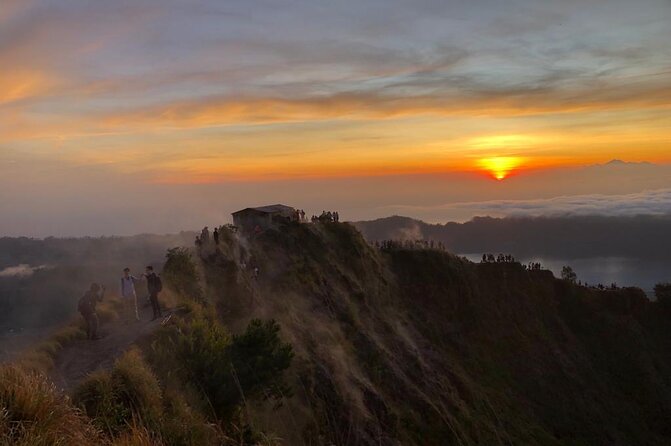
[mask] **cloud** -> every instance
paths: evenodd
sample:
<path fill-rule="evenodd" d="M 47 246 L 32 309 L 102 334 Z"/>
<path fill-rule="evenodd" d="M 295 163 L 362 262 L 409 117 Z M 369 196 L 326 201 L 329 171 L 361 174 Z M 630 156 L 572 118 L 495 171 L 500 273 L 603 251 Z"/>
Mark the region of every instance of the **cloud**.
<path fill-rule="evenodd" d="M 435 206 L 390 206 L 385 208 L 386 212 L 414 217 L 431 222 L 445 222 L 451 219 L 466 220 L 476 216 L 510 217 L 537 216 L 589 216 L 593 215 L 612 216 L 663 215 L 671 214 L 671 188 L 617 195 L 594 194 L 570 196 L 563 196 L 545 199 L 515 200 L 499 200 L 450 204 Z"/>
<path fill-rule="evenodd" d="M 0 278 L 14 277 L 17 278 L 23 278 L 31 276 L 34 272 L 49 268 L 45 265 L 35 266 L 31 266 L 27 264 L 19 264 L 19 265 L 7 267 L 0 271 Z"/>
<path fill-rule="evenodd" d="M 40 137 L 150 132 L 159 127 L 186 129 L 243 124 L 264 124 L 342 119 L 384 119 L 412 116 L 522 116 L 622 109 L 667 108 L 671 100 L 668 84 L 671 56 L 653 21 L 667 14 L 652 2 L 638 11 L 633 22 L 623 21 L 623 35 L 635 23 L 641 35 L 626 46 L 608 43 L 609 29 L 597 23 L 593 31 L 601 39 L 578 38 L 569 31 L 583 28 L 583 19 L 566 6 L 540 8 L 530 2 L 517 2 L 515 8 L 521 15 L 496 7 L 450 6 L 428 0 L 418 6 L 399 1 L 379 15 L 368 14 L 360 4 L 334 5 L 322 9 L 301 1 L 288 7 L 286 14 L 269 14 L 262 3 L 220 5 L 209 1 L 190 11 L 177 2 L 134 2 L 94 3 L 83 7 L 56 1 L 47 6 L 36 4 L 6 16 L 7 25 L 0 33 L 0 64 L 31 72 L 0 80 L 4 97 L 0 96 L 0 120 L 13 123 L 0 130 L 4 142 Z M 585 13 L 621 17 L 592 1 L 583 6 Z M 22 99 L 23 107 L 2 111 L 2 103 Z M 467 29 L 454 16 L 461 15 Z M 471 38 L 482 31 L 482 39 Z"/>

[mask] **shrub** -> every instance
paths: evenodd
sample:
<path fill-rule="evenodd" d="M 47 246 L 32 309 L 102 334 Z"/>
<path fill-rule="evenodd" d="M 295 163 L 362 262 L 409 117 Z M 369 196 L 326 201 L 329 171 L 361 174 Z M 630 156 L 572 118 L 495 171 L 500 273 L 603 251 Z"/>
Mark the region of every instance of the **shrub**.
<path fill-rule="evenodd" d="M 114 446 L 162 446 L 164 443 L 157 439 L 152 435 L 150 431 L 143 427 L 132 425 L 130 429 L 122 433 L 112 444 Z"/>
<path fill-rule="evenodd" d="M 294 356 L 291 345 L 282 342 L 279 336 L 280 328 L 279 324 L 274 320 L 263 321 L 256 319 L 251 321 L 246 330 L 243 334 L 234 336 L 231 348 L 231 360 L 233 369 L 245 394 L 253 397 L 261 395 L 266 399 L 270 398 L 279 403 L 284 396 L 290 396 L 290 388 L 286 385 L 283 375 L 284 370 L 288 369 Z"/>
<path fill-rule="evenodd" d="M 661 304 L 665 306 L 671 307 L 671 283 L 660 283 L 654 286 L 654 290 L 657 301 Z"/>
<path fill-rule="evenodd" d="M 80 412 L 70 404 L 66 397 L 59 393 L 55 388 L 43 375 L 13 366 L 2 366 L 0 370 L 0 445 L 50 446 L 55 445 L 101 445 L 101 435 Z"/>
<path fill-rule="evenodd" d="M 162 414 L 162 393 L 156 378 L 145 362 L 138 350 L 132 349 L 117 360 L 111 372 L 94 372 L 76 388 L 73 398 L 76 404 L 84 409 L 98 427 L 112 435 L 118 435 L 130 426 L 137 424 L 153 430 L 159 430 Z"/>
<path fill-rule="evenodd" d="M 573 267 L 567 266 L 562 267 L 561 276 L 562 279 L 572 283 L 576 283 L 577 279 L 577 275 L 572 268 Z"/>
<path fill-rule="evenodd" d="M 161 436 L 165 443 L 171 445 L 185 445 L 183 446 L 217 444 L 221 444 L 220 432 L 212 425 L 207 423 L 206 419 L 200 412 L 196 411 L 187 403 L 183 389 L 175 390 L 166 389 L 164 396 L 164 419 Z"/>
<path fill-rule="evenodd" d="M 291 345 L 282 343 L 279 337 L 279 325 L 273 320 L 264 322 L 257 320 L 252 321 L 242 335 L 230 337 L 223 327 L 214 321 L 200 318 L 193 321 L 173 338 L 171 347 L 177 356 L 187 380 L 195 385 L 209 403 L 215 416 L 219 419 L 230 420 L 233 414 L 246 398 L 262 397 L 266 399 L 270 398 L 278 402 L 290 392 L 284 381 L 283 373 L 290 365 L 293 355 Z"/>
<path fill-rule="evenodd" d="M 189 250 L 185 248 L 173 248 L 168 250 L 166 257 L 166 262 L 164 266 L 162 276 L 169 286 L 182 295 L 197 300 L 202 300 L 202 291 L 199 285 L 197 269 Z"/>

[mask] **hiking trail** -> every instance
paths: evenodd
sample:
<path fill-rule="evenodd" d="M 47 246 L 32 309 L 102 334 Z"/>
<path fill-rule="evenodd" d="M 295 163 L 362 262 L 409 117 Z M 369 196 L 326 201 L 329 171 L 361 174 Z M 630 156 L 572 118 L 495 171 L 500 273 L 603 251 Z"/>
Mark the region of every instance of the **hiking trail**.
<path fill-rule="evenodd" d="M 164 317 L 152 321 L 152 311 L 150 306 L 138 308 L 140 321 L 133 321 L 126 323 L 121 319 L 101 324 L 99 330 L 100 340 L 76 340 L 62 349 L 58 354 L 54 362 L 54 366 L 49 375 L 57 387 L 68 393 L 89 374 L 97 370 L 109 370 L 120 356 L 139 340 L 149 335 L 160 326 L 163 320 L 170 315 L 171 311 L 164 311 Z"/>

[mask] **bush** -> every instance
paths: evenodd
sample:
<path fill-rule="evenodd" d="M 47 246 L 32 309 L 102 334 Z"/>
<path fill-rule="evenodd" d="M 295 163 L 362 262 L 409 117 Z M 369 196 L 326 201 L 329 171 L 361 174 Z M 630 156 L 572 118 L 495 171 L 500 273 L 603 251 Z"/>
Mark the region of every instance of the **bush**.
<path fill-rule="evenodd" d="M 204 416 L 199 412 L 194 410 L 187 402 L 182 388 L 172 390 L 166 389 L 164 396 L 164 419 L 161 437 L 166 444 L 173 445 L 185 445 L 183 446 L 217 444 L 221 444 L 220 432 L 210 424 L 208 424 Z"/>
<path fill-rule="evenodd" d="M 661 304 L 665 306 L 671 307 L 671 283 L 660 283 L 654 286 L 654 290 L 657 301 Z"/>
<path fill-rule="evenodd" d="M 294 356 L 291 345 L 282 342 L 279 336 L 280 328 L 279 324 L 274 320 L 264 321 L 256 319 L 251 321 L 246 330 L 243 334 L 234 336 L 231 348 L 231 359 L 233 368 L 246 395 L 253 396 L 261 395 L 266 399 L 272 399 L 279 403 L 284 396 L 290 396 L 291 391 L 284 381 L 283 376 L 284 370 L 288 369 Z"/>
<path fill-rule="evenodd" d="M 118 435 L 132 425 L 140 425 L 155 431 L 159 430 L 162 414 L 162 393 L 156 378 L 145 362 L 138 350 L 132 349 L 119 359 L 110 372 L 101 371 L 93 373 L 76 388 L 73 398 L 74 402 L 85 410 L 88 415 L 94 420 L 94 424 L 112 436 Z"/>
<path fill-rule="evenodd" d="M 55 388 L 43 375 L 12 366 L 2 366 L 0 370 L 0 445 L 50 446 L 55 445 L 101 445 L 101 435 L 80 412 L 70 404 L 66 397 L 59 393 Z"/>
<path fill-rule="evenodd" d="M 113 442 L 113 446 L 162 446 L 164 443 L 158 440 L 145 428 L 134 425 L 127 431 L 123 433 Z"/>
<path fill-rule="evenodd" d="M 183 296 L 198 300 L 202 300 L 202 291 L 199 285 L 197 269 L 190 252 L 187 248 L 173 248 L 168 250 L 166 257 L 166 262 L 164 266 L 162 276 L 168 285 Z"/>
<path fill-rule="evenodd" d="M 265 399 L 271 398 L 277 402 L 290 393 L 284 381 L 283 373 L 290 365 L 293 355 L 291 346 L 280 341 L 279 334 L 279 325 L 273 320 L 264 322 L 257 320 L 252 321 L 242 335 L 230 337 L 223 327 L 214 321 L 202 318 L 193 321 L 173 338 L 169 347 L 179 359 L 186 380 L 194 385 L 211 407 L 215 416 L 221 420 L 230 420 L 235 412 L 247 398 L 261 397 Z"/>
<path fill-rule="evenodd" d="M 562 279 L 572 283 L 576 283 L 577 281 L 577 275 L 572 268 L 573 267 L 567 266 L 562 267 L 561 276 Z"/>

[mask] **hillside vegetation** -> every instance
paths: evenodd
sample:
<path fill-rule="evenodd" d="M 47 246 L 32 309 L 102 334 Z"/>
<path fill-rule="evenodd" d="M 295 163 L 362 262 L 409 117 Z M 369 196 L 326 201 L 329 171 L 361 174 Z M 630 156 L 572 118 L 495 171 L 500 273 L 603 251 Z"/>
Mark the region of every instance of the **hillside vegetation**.
<path fill-rule="evenodd" d="M 111 370 L 93 373 L 74 390 L 72 402 L 60 397 L 44 378 L 11 366 L 2 370 L 10 379 L 0 381 L 0 433 L 22 444 L 55 444 L 53 438 L 62 438 L 62 444 L 207 444 L 378 445 L 664 445 L 671 441 L 671 334 L 667 328 L 671 313 L 669 306 L 649 302 L 639 289 L 593 290 L 554 278 L 549 271 L 527 271 L 518 264 L 475 264 L 437 249 L 375 249 L 349 224 L 325 223 L 312 225 L 292 224 L 245 239 L 224 228 L 219 249 L 207 246 L 197 253 L 187 249 L 170 250 L 164 270 L 165 283 L 182 298 L 174 319 L 121 358 Z M 17 390 L 27 380 L 38 380 L 30 397 L 41 401 L 29 405 Z M 59 407 L 49 419 L 38 405 Z M 91 443 L 81 442 L 75 436 L 83 432 Z M 27 441 L 39 434 L 44 442 Z"/>

